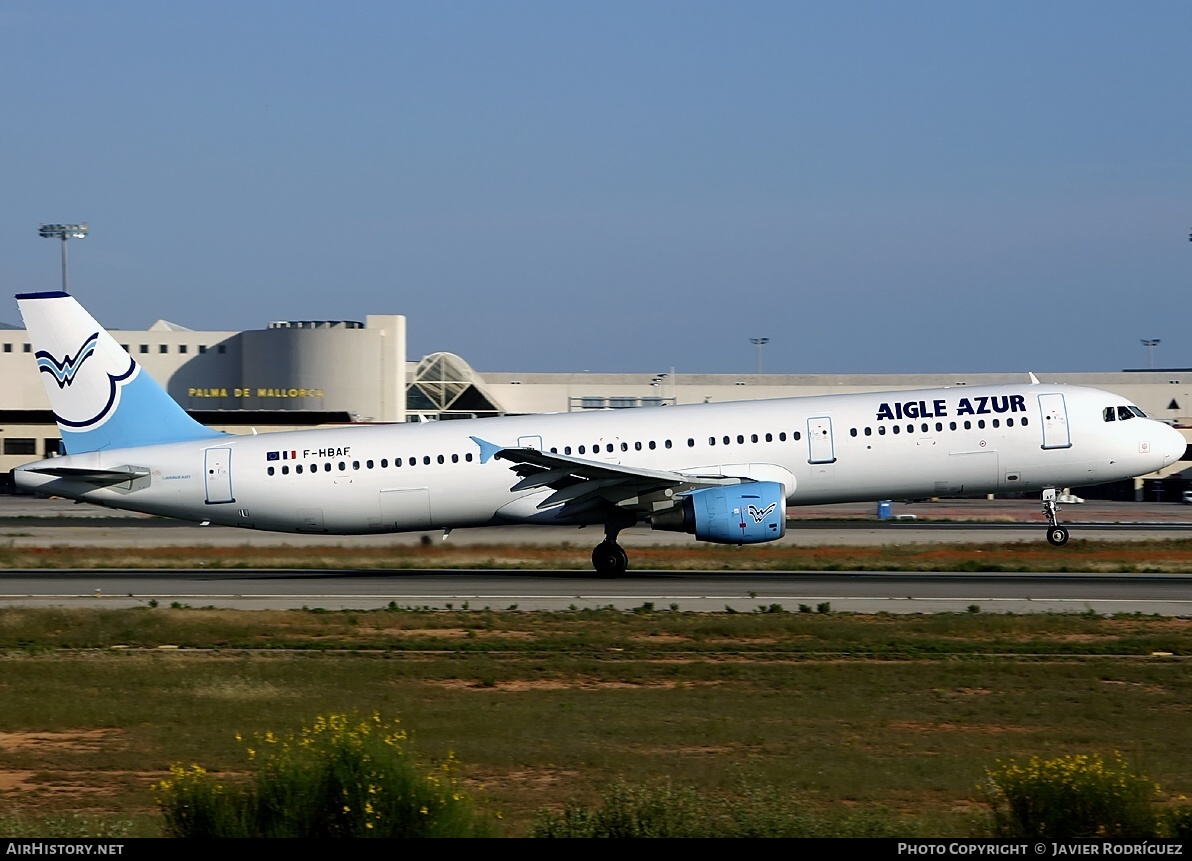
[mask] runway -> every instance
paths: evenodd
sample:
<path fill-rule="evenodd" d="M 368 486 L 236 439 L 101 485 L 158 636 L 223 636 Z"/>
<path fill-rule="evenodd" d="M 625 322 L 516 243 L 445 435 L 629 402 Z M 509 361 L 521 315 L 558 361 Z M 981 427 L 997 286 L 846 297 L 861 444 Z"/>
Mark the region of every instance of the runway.
<path fill-rule="evenodd" d="M 629 610 L 651 604 L 656 610 L 757 612 L 761 608 L 797 612 L 800 608 L 867 613 L 965 612 L 975 605 L 981 612 L 1060 612 L 1135 613 L 1192 616 L 1192 575 L 986 574 L 673 572 L 633 570 L 623 579 L 603 580 L 574 571 L 455 571 L 225 570 L 215 571 L 0 571 L 0 606 L 125 607 L 156 605 L 253 609 L 368 609 L 392 606 L 443 609 L 560 610 L 608 607 Z M 0 547 L 42 547 L 345 546 L 395 545 L 442 540 L 441 533 L 359 536 L 277 534 L 197 525 L 52 500 L 0 497 Z M 794 508 L 783 543 L 807 545 L 868 545 L 1042 542 L 1044 529 L 1031 500 L 970 500 L 893 506 L 902 520 L 876 522 L 868 504 Z M 1095 503 L 1065 508 L 1073 539 L 1130 541 L 1192 536 L 1192 507 L 1177 504 Z M 601 537 L 599 529 L 504 527 L 454 531 L 448 541 L 464 544 L 595 544 Z M 624 531 L 620 539 L 631 555 L 634 547 L 692 544 L 692 536 L 639 528 Z"/>
<path fill-rule="evenodd" d="M 973 605 L 983 612 L 1058 612 L 1137 613 L 1192 617 L 1192 576 L 1075 574 L 1031 575 L 864 573 L 732 573 L 728 574 L 641 572 L 613 581 L 577 576 L 575 571 L 485 571 L 334 571 L 6 572 L 0 575 L 0 607 L 79 607 L 106 608 L 171 605 L 243 609 L 376 609 L 384 607 L 519 611 L 613 608 L 626 611 L 652 604 L 653 609 L 695 612 L 738 612 L 820 610 L 868 613 L 968 612 Z"/>

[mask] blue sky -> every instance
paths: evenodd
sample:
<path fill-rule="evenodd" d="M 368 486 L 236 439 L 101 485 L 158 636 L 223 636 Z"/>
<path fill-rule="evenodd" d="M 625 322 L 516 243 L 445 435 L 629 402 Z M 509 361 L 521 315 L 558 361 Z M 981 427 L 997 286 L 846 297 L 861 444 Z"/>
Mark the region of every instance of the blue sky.
<path fill-rule="evenodd" d="M 1192 367 L 1188 311 L 1192 285 L 1192 4 L 1185 2 L 615 2 L 153 2 L 6 1 L 0 9 L 0 275 L 9 294 L 59 286 L 58 247 L 35 233 L 40 222 L 89 221 L 92 236 L 71 246 L 71 289 L 108 327 L 143 328 L 160 316 L 199 329 L 253 329 L 275 319 L 361 319 L 370 312 L 408 315 L 411 357 L 436 350 L 456 351 L 481 371 L 748 372 L 756 367 L 751 337 L 768 336 L 767 372 L 1107 371 L 1147 364 L 1140 338 L 1161 338 L 1156 365 Z M 20 321 L 11 301 L 0 320 Z"/>

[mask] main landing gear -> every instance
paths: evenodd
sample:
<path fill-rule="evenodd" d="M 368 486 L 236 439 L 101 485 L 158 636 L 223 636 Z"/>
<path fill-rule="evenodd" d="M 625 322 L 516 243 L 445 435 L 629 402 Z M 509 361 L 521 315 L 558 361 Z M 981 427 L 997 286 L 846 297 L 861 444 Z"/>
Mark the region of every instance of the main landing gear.
<path fill-rule="evenodd" d="M 612 578 L 623 576 L 628 568 L 628 557 L 626 552 L 616 541 L 617 536 L 625 524 L 606 524 L 605 531 L 605 538 L 594 550 L 592 554 L 592 563 L 597 574 L 602 577 Z"/>
<path fill-rule="evenodd" d="M 1044 489 L 1042 497 L 1043 511 L 1049 522 L 1047 537 L 1048 542 L 1053 546 L 1059 547 L 1065 545 L 1069 539 L 1068 529 L 1058 524 L 1056 513 L 1058 509 L 1056 502 L 1056 492 L 1055 488 Z"/>

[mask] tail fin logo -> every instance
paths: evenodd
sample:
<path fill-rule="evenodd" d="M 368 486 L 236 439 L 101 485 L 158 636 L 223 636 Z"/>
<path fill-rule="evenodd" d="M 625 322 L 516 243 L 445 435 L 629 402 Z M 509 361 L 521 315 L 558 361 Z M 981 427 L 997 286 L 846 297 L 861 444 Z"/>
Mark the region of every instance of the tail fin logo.
<path fill-rule="evenodd" d="M 90 430 L 105 423 L 120 402 L 120 390 L 136 378 L 139 367 L 133 359 L 116 345 L 107 334 L 101 331 L 86 337 L 75 355 L 68 353 L 60 360 L 46 350 L 39 350 L 35 354 L 39 371 L 50 375 L 57 386 L 57 391 L 47 382 L 57 423 L 64 429 Z"/>
<path fill-rule="evenodd" d="M 49 373 L 55 380 L 60 390 L 72 384 L 78 372 L 84 361 L 93 355 L 96 349 L 98 341 L 98 333 L 93 333 L 83 344 L 74 358 L 68 352 L 60 362 L 47 351 L 39 351 L 35 354 L 39 371 Z"/>

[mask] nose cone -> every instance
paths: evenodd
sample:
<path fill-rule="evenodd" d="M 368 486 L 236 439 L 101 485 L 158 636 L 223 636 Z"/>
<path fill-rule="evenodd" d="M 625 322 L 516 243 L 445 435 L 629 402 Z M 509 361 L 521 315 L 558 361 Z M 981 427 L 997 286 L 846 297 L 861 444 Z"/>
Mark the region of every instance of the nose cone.
<path fill-rule="evenodd" d="M 1165 424 L 1159 437 L 1159 450 L 1163 452 L 1164 458 L 1164 467 L 1183 458 L 1188 445 L 1187 441 L 1182 432 Z"/>

